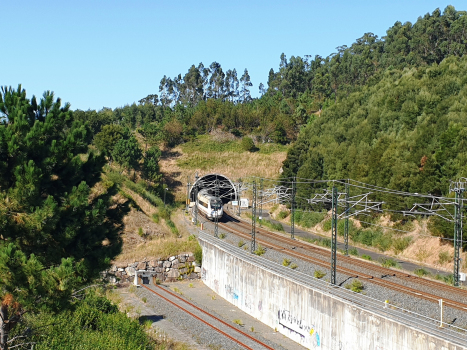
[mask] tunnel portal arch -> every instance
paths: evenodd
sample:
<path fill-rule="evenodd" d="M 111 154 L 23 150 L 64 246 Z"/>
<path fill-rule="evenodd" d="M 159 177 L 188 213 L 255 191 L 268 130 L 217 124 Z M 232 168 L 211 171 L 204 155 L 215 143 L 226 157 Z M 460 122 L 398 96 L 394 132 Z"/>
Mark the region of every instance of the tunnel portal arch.
<path fill-rule="evenodd" d="M 221 199 L 224 204 L 230 201 L 238 199 L 238 193 L 237 188 L 233 182 L 227 177 L 221 174 L 210 173 L 199 177 L 197 181 L 191 185 L 189 192 L 190 203 L 195 201 L 195 188 L 198 187 L 198 191 L 205 188 L 212 191 L 213 195 L 215 192 L 216 180 L 220 181 L 219 182 L 219 194 Z"/>

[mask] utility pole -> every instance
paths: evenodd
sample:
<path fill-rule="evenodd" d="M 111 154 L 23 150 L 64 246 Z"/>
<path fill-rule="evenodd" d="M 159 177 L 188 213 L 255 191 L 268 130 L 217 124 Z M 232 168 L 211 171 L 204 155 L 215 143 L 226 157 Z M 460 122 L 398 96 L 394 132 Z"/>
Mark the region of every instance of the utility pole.
<path fill-rule="evenodd" d="M 260 181 L 260 210 L 259 219 L 260 227 L 262 227 L 262 218 L 263 220 L 262 214 L 263 196 L 263 178 L 261 178 Z"/>
<path fill-rule="evenodd" d="M 336 275 L 337 245 L 337 213 L 338 195 L 337 188 L 333 183 L 332 192 L 332 207 L 331 216 L 332 214 L 331 220 L 332 232 L 331 255 L 331 284 L 334 285 L 336 284 Z"/>
<path fill-rule="evenodd" d="M 240 191 L 241 185 L 240 181 L 238 184 L 238 192 L 237 190 L 238 194 L 238 215 L 240 218 L 241 214 L 241 210 L 240 206 L 241 200 L 241 193 Z"/>
<path fill-rule="evenodd" d="M 294 239 L 295 223 L 295 198 L 296 186 L 295 177 L 293 181 L 292 179 L 292 192 L 291 211 L 291 239 Z"/>
<path fill-rule="evenodd" d="M 195 190 L 195 206 L 194 219 L 195 227 L 198 223 L 198 186 L 199 188 L 198 180 L 199 178 L 198 173 L 196 173 L 195 178 L 195 184 L 194 182 Z"/>
<path fill-rule="evenodd" d="M 345 255 L 348 255 L 348 246 L 349 226 L 349 182 L 348 179 L 345 185 L 345 212 L 344 231 L 344 235 Z"/>
<path fill-rule="evenodd" d="M 450 191 L 455 193 L 455 208 L 454 219 L 455 217 L 454 234 L 454 286 L 459 286 L 459 272 L 461 259 L 460 258 L 460 249 L 462 248 L 463 232 L 463 193 L 466 189 L 467 182 L 466 181 L 467 179 L 462 179 L 461 181 L 451 182 L 450 187 Z"/>
<path fill-rule="evenodd" d="M 251 237 L 252 235 L 251 244 L 251 253 L 254 253 L 256 249 L 256 242 L 255 238 L 256 232 L 256 204 L 257 199 L 256 182 L 257 181 L 253 180 L 253 190 L 252 209 L 252 230 Z"/>
<path fill-rule="evenodd" d="M 216 208 L 214 212 L 215 214 L 214 231 L 214 235 L 217 239 L 219 237 L 218 232 L 218 222 L 219 224 L 218 210 L 219 210 L 216 205 Z M 216 198 L 219 198 L 219 181 L 216 175 L 215 195 Z"/>

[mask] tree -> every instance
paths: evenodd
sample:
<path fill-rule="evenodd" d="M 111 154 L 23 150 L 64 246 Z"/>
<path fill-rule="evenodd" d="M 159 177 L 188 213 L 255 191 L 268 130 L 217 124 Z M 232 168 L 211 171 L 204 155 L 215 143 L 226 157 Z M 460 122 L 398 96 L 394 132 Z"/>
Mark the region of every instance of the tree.
<path fill-rule="evenodd" d="M 142 157 L 142 152 L 138 142 L 133 134 L 128 138 L 122 138 L 116 143 L 114 148 L 112 152 L 112 156 L 114 160 L 122 166 L 128 171 L 131 169 L 136 169 L 139 165 L 139 163 Z"/>
<path fill-rule="evenodd" d="M 148 180 L 152 182 L 157 182 L 161 179 L 162 175 L 160 173 L 159 160 L 161 155 L 161 151 L 157 146 L 153 146 L 145 152 L 143 163 L 143 177 Z"/>
<path fill-rule="evenodd" d="M 122 126 L 115 124 L 111 124 L 109 125 L 105 125 L 99 133 L 95 135 L 94 139 L 94 143 L 97 149 L 107 156 L 111 158 L 112 152 L 116 143 L 122 138 L 124 133 L 124 129 Z"/>
<path fill-rule="evenodd" d="M 245 69 L 243 74 L 240 80 L 242 86 L 240 94 L 242 103 L 243 102 L 247 102 L 251 100 L 251 97 L 249 88 L 254 85 L 251 82 L 251 80 L 247 69 Z"/>
<path fill-rule="evenodd" d="M 42 310 L 57 310 L 67 305 L 73 292 L 99 276 L 99 272 L 109 267 L 111 260 L 120 252 L 123 206 L 112 202 L 113 185 L 109 183 L 98 191 L 92 191 L 93 186 L 99 181 L 105 160 L 103 156 L 97 156 L 89 150 L 86 141 L 89 130 L 86 123 L 74 118 L 69 104 L 61 105 L 61 100 L 48 90 L 38 104 L 34 95 L 30 101 L 20 85 L 17 90 L 3 86 L 0 95 L 0 321 L 0 349 L 6 350 L 17 341 L 21 342 L 24 338 L 9 339 L 9 334 L 25 313 Z"/>

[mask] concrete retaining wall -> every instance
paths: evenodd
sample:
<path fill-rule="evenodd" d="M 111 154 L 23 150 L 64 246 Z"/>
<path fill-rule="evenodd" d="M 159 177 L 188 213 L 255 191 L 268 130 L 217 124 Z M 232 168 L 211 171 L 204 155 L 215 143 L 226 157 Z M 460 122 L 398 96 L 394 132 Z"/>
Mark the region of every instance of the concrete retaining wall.
<path fill-rule="evenodd" d="M 203 249 L 203 262 L 201 274 L 203 282 L 221 296 L 239 308 L 309 349 L 356 350 L 370 349 L 387 350 L 426 350 L 442 349 L 457 350 L 465 348 L 407 325 L 368 311 L 349 302 L 291 279 L 286 273 L 282 274 L 248 261 L 248 257 L 237 249 L 228 248 L 210 237 L 200 235 L 200 243 Z"/>

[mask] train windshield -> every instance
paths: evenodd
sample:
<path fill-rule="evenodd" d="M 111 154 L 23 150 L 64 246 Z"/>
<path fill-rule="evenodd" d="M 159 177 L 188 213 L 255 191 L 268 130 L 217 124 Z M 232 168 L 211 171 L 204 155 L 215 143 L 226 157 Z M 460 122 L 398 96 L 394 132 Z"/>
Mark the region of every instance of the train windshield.
<path fill-rule="evenodd" d="M 214 210 L 220 210 L 222 206 L 221 201 L 219 200 L 211 200 L 211 208 Z"/>

